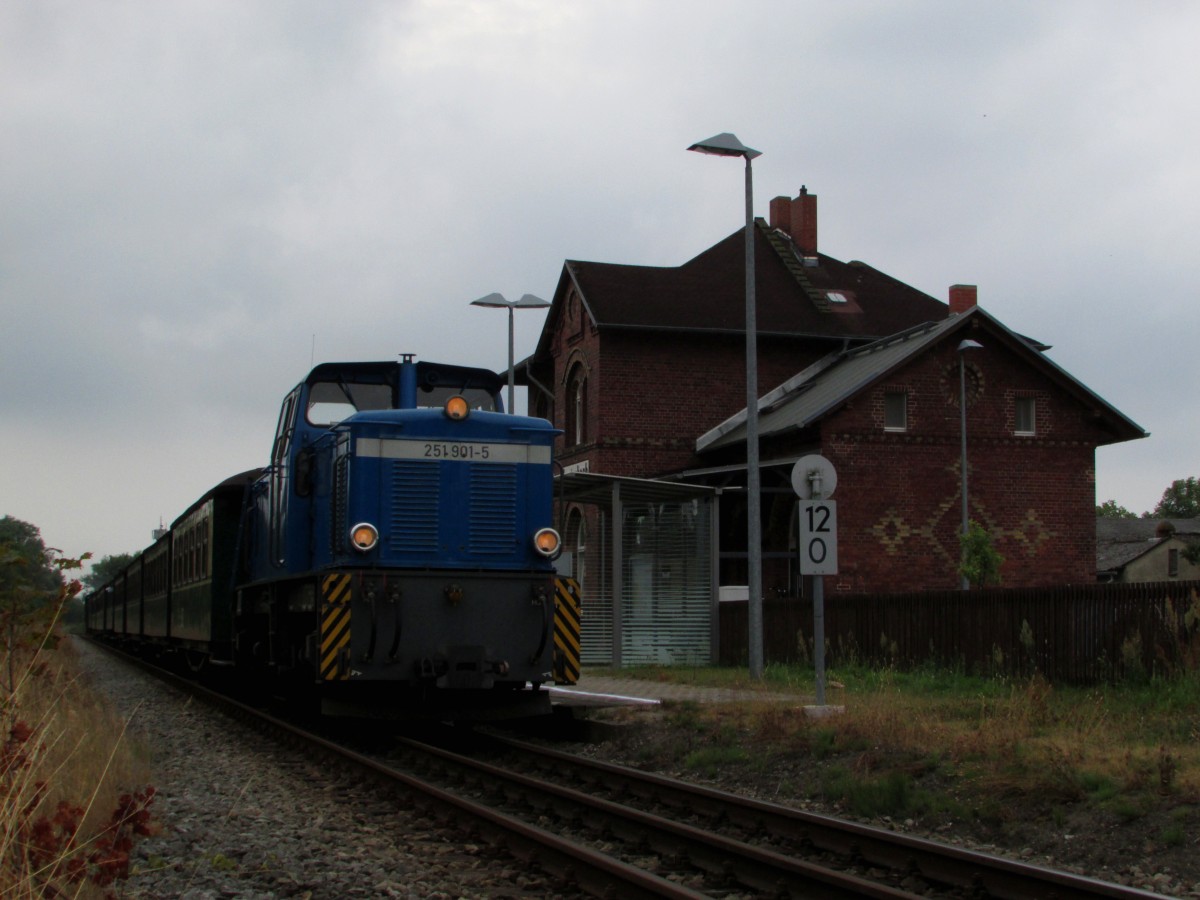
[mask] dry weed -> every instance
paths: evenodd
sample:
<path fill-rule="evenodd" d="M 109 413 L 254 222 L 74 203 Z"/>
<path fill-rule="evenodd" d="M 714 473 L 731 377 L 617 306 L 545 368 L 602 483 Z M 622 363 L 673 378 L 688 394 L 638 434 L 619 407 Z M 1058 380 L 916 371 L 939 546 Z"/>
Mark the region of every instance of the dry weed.
<path fill-rule="evenodd" d="M 147 769 L 124 739 L 125 724 L 79 681 L 77 662 L 69 641 L 60 641 L 55 649 L 10 647 L 3 662 L 22 674 L 0 707 L 3 743 L 0 747 L 0 895 L 8 897 L 104 896 L 108 886 L 128 873 L 128 852 L 135 834 L 148 833 L 153 788 L 130 793 L 130 786 L 147 783 Z"/>

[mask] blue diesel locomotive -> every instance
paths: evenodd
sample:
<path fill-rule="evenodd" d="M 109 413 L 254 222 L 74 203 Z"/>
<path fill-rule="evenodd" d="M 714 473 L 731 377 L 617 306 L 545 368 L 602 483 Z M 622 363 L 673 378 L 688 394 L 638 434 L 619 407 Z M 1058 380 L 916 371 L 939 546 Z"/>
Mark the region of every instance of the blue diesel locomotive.
<path fill-rule="evenodd" d="M 320 364 L 284 398 L 268 467 L 229 478 L 195 502 L 155 543 L 87 601 L 87 628 L 148 650 L 176 653 L 194 668 L 231 665 L 239 681 L 318 700 L 325 713 L 361 715 L 455 714 L 480 717 L 548 712 L 555 624 L 555 572 L 561 539 L 552 526 L 552 448 L 557 431 L 548 421 L 501 412 L 501 377 L 489 370 L 416 361 L 406 355 L 401 362 Z"/>

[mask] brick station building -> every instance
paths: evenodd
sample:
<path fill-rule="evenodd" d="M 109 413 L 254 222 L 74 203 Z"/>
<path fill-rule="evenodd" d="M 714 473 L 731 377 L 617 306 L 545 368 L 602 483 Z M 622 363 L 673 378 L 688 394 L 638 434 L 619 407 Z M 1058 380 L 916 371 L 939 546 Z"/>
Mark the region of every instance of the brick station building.
<path fill-rule="evenodd" d="M 843 262 L 818 251 L 817 196 L 802 188 L 798 196 L 771 200 L 770 221 L 756 220 L 754 234 L 765 594 L 784 596 L 806 593 L 795 562 L 796 498 L 790 483 L 791 466 L 802 455 L 822 453 L 838 471 L 839 574 L 826 578 L 826 591 L 873 592 L 956 587 L 961 512 L 960 343 L 968 339 L 982 345 L 961 355 L 966 374 L 969 516 L 985 526 L 1003 557 L 1002 583 L 1015 586 L 1095 581 L 1095 448 L 1145 436 L 1142 429 L 1051 361 L 1043 344 L 1014 333 L 978 305 L 975 286 L 955 285 L 946 304 L 859 261 Z M 566 260 L 535 352 L 520 364 L 518 374 L 530 388 L 530 410 L 564 428 L 557 454 L 566 471 L 629 477 L 720 489 L 715 525 L 718 586 L 746 584 L 744 231 L 740 229 L 679 267 L 654 267 Z M 583 511 L 568 520 L 567 544 L 586 556 L 595 549 L 571 529 L 590 530 Z"/>

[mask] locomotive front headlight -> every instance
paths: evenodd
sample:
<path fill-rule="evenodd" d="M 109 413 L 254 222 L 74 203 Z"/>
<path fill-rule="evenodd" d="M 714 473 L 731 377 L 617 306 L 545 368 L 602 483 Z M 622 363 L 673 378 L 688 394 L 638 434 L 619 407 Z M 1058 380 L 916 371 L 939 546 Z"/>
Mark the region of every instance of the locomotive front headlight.
<path fill-rule="evenodd" d="M 549 559 L 556 559 L 561 554 L 561 538 L 557 531 L 551 528 L 542 528 L 534 536 L 534 546 L 538 553 Z"/>
<path fill-rule="evenodd" d="M 456 421 L 466 419 L 470 412 L 470 407 L 466 399 L 460 395 L 456 395 L 449 398 L 444 405 L 444 414 L 450 419 Z"/>
<path fill-rule="evenodd" d="M 371 524 L 366 522 L 355 525 L 350 532 L 350 540 L 354 547 L 361 552 L 367 552 L 374 548 L 378 542 L 379 536 L 378 530 Z"/>

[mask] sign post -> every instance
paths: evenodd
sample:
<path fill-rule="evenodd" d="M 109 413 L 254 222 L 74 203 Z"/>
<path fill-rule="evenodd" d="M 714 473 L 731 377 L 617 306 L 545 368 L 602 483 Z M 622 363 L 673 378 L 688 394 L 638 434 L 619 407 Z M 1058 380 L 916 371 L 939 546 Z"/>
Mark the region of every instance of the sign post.
<path fill-rule="evenodd" d="M 793 467 L 791 478 L 793 488 L 802 501 L 798 507 L 799 512 L 800 574 L 813 575 L 814 635 L 814 662 L 816 681 L 816 706 L 825 707 L 824 575 L 838 573 L 836 503 L 826 498 L 833 493 L 837 483 L 836 471 L 828 460 L 818 454 L 802 457 Z"/>

